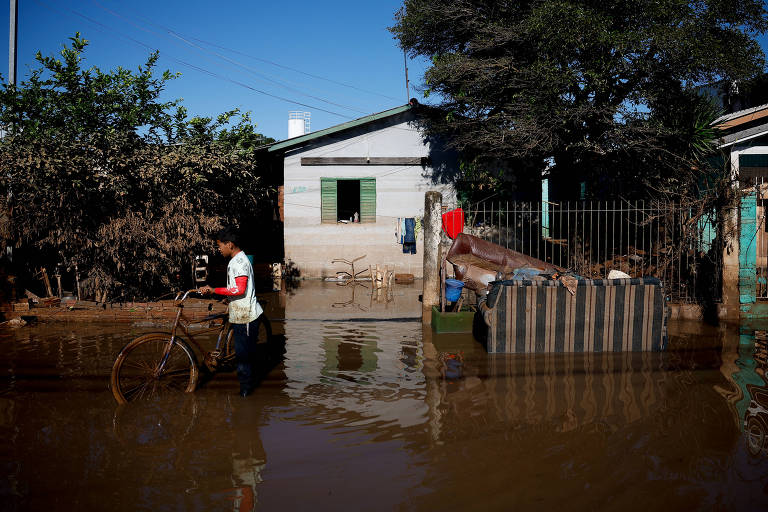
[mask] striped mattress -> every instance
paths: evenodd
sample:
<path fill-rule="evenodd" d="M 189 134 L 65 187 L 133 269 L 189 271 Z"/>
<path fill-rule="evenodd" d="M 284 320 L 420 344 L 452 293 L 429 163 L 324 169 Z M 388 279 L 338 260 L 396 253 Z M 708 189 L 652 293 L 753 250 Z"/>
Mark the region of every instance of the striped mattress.
<path fill-rule="evenodd" d="M 478 312 L 486 326 L 477 337 L 486 344 L 487 351 L 493 353 L 605 352 L 648 351 L 664 350 L 666 343 L 665 295 L 662 284 L 657 278 L 634 278 L 630 279 L 579 280 L 574 295 L 559 281 L 498 281 L 491 283 L 487 299 Z"/>

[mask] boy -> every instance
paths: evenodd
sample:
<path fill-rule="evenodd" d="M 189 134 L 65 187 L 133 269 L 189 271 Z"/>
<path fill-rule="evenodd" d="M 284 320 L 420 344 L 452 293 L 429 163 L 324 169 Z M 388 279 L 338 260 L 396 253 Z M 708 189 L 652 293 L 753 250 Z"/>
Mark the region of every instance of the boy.
<path fill-rule="evenodd" d="M 222 256 L 230 258 L 227 269 L 227 288 L 213 288 L 206 285 L 198 290 L 203 295 L 215 294 L 222 295 L 229 298 L 229 319 L 233 332 L 237 365 L 237 373 L 240 384 L 240 395 L 246 398 L 254 389 L 254 377 L 253 372 L 260 318 L 263 311 L 254 293 L 253 270 L 250 262 L 243 251 L 239 248 L 237 236 L 231 229 L 226 228 L 219 231 L 216 236 L 216 243 Z"/>

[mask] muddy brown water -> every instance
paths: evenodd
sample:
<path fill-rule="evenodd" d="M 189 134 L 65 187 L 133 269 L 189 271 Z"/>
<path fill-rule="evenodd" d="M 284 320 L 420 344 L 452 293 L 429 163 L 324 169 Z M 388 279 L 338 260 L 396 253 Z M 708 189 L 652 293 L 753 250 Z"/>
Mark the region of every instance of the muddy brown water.
<path fill-rule="evenodd" d="M 512 510 L 765 510 L 768 505 L 768 394 L 762 345 L 755 345 L 752 327 L 713 328 L 689 323 L 670 324 L 670 350 L 664 353 L 525 356 L 488 355 L 467 335 L 435 336 L 415 321 L 290 319 L 278 323 L 287 340 L 284 361 L 263 374 L 261 385 L 249 399 L 239 398 L 234 374 L 218 374 L 192 394 L 158 402 L 116 405 L 108 389 L 108 376 L 114 357 L 123 344 L 149 327 L 140 325 L 42 324 L 0 331 L 0 509 L 5 510 Z"/>

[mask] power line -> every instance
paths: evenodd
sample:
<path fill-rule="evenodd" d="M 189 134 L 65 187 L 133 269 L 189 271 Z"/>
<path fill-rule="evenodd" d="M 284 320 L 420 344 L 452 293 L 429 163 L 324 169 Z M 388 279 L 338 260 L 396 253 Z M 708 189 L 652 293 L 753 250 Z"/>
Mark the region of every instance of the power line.
<path fill-rule="evenodd" d="M 326 77 L 306 72 L 299 69 L 284 65 L 274 61 L 253 55 L 192 36 L 186 35 L 188 39 L 222 50 L 239 55 L 283 69 L 304 75 L 311 78 L 324 81 L 369 94 L 378 96 L 398 102 L 402 101 L 398 98 L 359 87 L 355 85 L 339 81 Z M 185 35 L 182 33 L 137 14 L 131 17 L 138 19 L 162 29 L 165 31 L 179 35 Z M 128 21 L 125 17 L 102 6 L 95 0 L 91 0 L 95 3 L 109 12 Z"/>
<path fill-rule="evenodd" d="M 161 25 L 153 24 L 162 28 L 164 32 L 162 33 L 145 28 L 135 23 L 130 19 L 102 5 L 96 0 L 92 0 L 98 7 L 113 16 L 123 20 L 142 31 L 152 34 L 162 36 L 168 35 L 190 47 L 223 60 L 256 76 L 263 80 L 274 84 L 299 94 L 331 105 L 362 114 L 368 114 L 369 112 L 356 107 L 334 102 L 318 96 L 312 95 L 290 86 L 283 81 L 272 78 L 268 75 L 261 73 L 257 70 L 240 62 L 202 47 L 190 41 L 175 31 Z M 305 85 L 292 82 L 296 85 Z"/>
<path fill-rule="evenodd" d="M 303 92 L 280 82 L 281 81 L 271 79 L 251 68 L 245 65 L 214 52 L 210 52 L 201 47 L 190 42 L 174 32 L 170 32 L 170 35 L 178 38 L 191 46 L 207 53 L 211 53 L 216 56 L 224 60 L 242 68 L 267 80 L 283 87 L 287 89 L 319 101 L 355 112 L 363 114 L 369 114 L 369 112 L 358 108 L 341 104 L 312 95 Z"/>
<path fill-rule="evenodd" d="M 184 41 L 186 44 L 193 45 L 203 51 L 209 52 L 210 51 L 196 45 L 190 41 L 195 41 L 205 45 L 249 58 L 273 66 L 306 76 L 358 91 L 378 96 L 399 102 L 399 99 L 391 96 L 343 82 L 297 69 L 277 62 L 250 54 L 182 33 L 169 27 L 155 22 L 138 14 L 129 17 L 131 17 L 159 28 L 165 32 Z M 90 0 L 95 4 L 112 15 L 121 18 L 135 26 L 127 17 L 102 5 L 96 0 Z M 246 69 L 252 69 L 246 65 L 217 53 L 213 53 L 220 58 L 226 60 Z M 144 27 L 136 26 L 141 30 L 148 31 Z"/>
<path fill-rule="evenodd" d="M 399 103 L 399 99 L 388 95 L 368 90 L 349 84 L 321 76 L 302 71 L 298 69 L 283 65 L 276 62 L 250 55 L 240 51 L 221 46 L 196 38 L 192 38 L 192 39 L 207 45 L 211 46 L 256 60 L 278 67 L 304 75 L 312 78 L 321 80 L 338 85 L 369 94 L 378 96 L 395 101 Z"/>
<path fill-rule="evenodd" d="M 258 93 L 267 96 L 292 104 L 297 105 L 316 110 L 347 119 L 354 119 L 353 117 L 333 111 L 315 106 L 280 96 L 258 89 L 233 79 L 192 64 L 183 60 L 166 54 L 167 58 L 188 67 L 217 78 L 230 82 Z M 102 28 L 110 34 L 115 34 L 152 51 L 158 50 L 130 36 L 124 34 L 116 30 L 73 9 L 65 9 L 71 13 L 82 18 L 89 22 Z M 59 9 L 51 6 L 41 0 L 35 0 L 35 2 L 50 10 L 61 13 Z"/>

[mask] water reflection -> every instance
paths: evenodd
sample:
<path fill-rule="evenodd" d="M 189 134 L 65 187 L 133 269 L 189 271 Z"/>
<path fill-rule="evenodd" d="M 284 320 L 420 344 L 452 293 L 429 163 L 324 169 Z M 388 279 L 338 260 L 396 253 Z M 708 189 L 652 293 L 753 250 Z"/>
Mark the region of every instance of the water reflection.
<path fill-rule="evenodd" d="M 668 353 L 637 353 L 488 355 L 477 343 L 463 335 L 436 335 L 412 321 L 288 320 L 278 328 L 286 333 L 285 360 L 264 370 L 261 384 L 252 397 L 239 399 L 234 374 L 218 374 L 183 399 L 116 406 L 106 384 L 114 355 L 136 332 L 123 326 L 39 326 L 0 334 L 4 349 L 0 354 L 0 462 L 5 478 L 0 480 L 0 509 L 44 509 L 62 501 L 84 509 L 227 510 L 337 508 L 436 510 L 570 508 L 632 510 L 663 507 L 674 509 L 757 509 L 768 503 L 768 459 L 765 442 L 767 346 L 755 342 L 752 332 L 706 331 L 699 326 L 672 328 Z"/>
<path fill-rule="evenodd" d="M 567 432 L 583 427 L 598 428 L 609 423 L 611 430 L 659 414 L 664 405 L 659 399 L 668 393 L 667 366 L 662 355 L 658 353 L 557 354 L 497 356 L 487 357 L 484 365 L 460 352 L 439 352 L 437 357 L 440 380 L 434 388 L 434 413 L 441 418 L 441 423 L 450 422 L 450 429 L 442 428 L 439 437 L 442 441 L 472 434 L 465 431 L 474 426 L 468 418 L 483 416 L 520 428 L 524 425 L 547 426 L 557 432 Z M 481 436 L 483 427 L 475 425 L 478 430 L 473 433 Z"/>
<path fill-rule="evenodd" d="M 426 417 L 427 409 L 424 403 L 424 374 L 420 372 L 422 360 L 419 339 L 422 324 L 415 322 L 395 322 L 293 321 L 286 324 L 287 347 L 285 371 L 288 380 L 286 392 L 296 403 L 314 407 L 323 405 L 323 410 L 317 411 L 318 417 L 330 422 L 338 421 L 339 415 L 351 413 L 357 416 L 353 423 L 360 425 L 375 422 L 382 428 L 398 426 L 406 427 L 423 423 Z"/>
<path fill-rule="evenodd" d="M 768 383 L 766 379 L 766 368 L 768 368 L 768 338 L 763 331 L 754 337 L 748 331 L 741 336 L 738 352 L 738 357 L 735 362 L 736 370 L 733 374 L 733 381 L 736 385 L 734 392 L 729 398 L 740 422 L 744 435 L 745 444 L 750 457 L 768 457 Z"/>
<path fill-rule="evenodd" d="M 135 485 L 138 495 L 146 498 L 139 508 L 151 509 L 157 492 L 169 486 L 169 481 L 173 481 L 172 489 L 183 493 L 168 499 L 169 503 L 179 500 L 192 509 L 204 510 L 213 505 L 220 509 L 227 507 L 240 512 L 254 510 L 259 500 L 259 485 L 263 480 L 262 475 L 267 463 L 267 457 L 259 432 L 259 425 L 268 420 L 266 409 L 252 402 L 238 400 L 236 396 L 216 397 L 187 394 L 176 400 L 168 399 L 130 403 L 118 406 L 113 417 L 113 431 L 115 438 L 130 456 L 132 467 L 145 467 L 138 481 L 131 482 L 131 473 L 124 484 Z M 228 454 L 222 461 L 212 459 L 211 453 Z M 230 468 L 224 467 L 225 462 L 230 460 Z"/>

